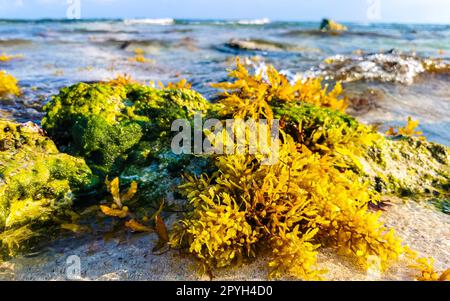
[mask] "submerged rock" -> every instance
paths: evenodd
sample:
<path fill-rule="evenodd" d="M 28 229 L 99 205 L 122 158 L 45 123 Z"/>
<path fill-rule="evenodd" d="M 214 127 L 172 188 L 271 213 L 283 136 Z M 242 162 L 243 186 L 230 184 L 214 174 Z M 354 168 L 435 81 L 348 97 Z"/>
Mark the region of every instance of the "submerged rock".
<path fill-rule="evenodd" d="M 320 51 L 316 49 L 310 49 L 299 47 L 295 45 L 259 39 L 232 39 L 225 45 L 228 47 L 239 50 L 254 51 L 277 52 L 288 51 L 292 52 L 313 51 Z"/>
<path fill-rule="evenodd" d="M 379 102 L 385 99 L 385 92 L 380 89 L 369 88 L 361 91 L 352 91 L 345 93 L 349 100 L 349 107 L 347 111 L 350 115 L 355 116 L 361 115 L 367 113 L 380 107 Z"/>
<path fill-rule="evenodd" d="M 140 198 L 150 202 L 161 199 L 179 182 L 184 169 L 194 162 L 189 155 L 174 155 L 170 149 L 172 135 L 171 128 L 172 122 L 178 119 L 191 120 L 195 112 L 206 112 L 209 104 L 201 95 L 191 89 L 157 89 L 135 83 L 98 83 L 90 84 L 81 83 L 64 89 L 44 107 L 47 113 L 42 122 L 43 127 L 62 150 L 74 155 L 83 157 L 95 173 L 100 176 L 121 176 L 123 185 L 132 180 L 138 181 Z"/>
<path fill-rule="evenodd" d="M 171 43 L 167 41 L 161 40 L 136 40 L 134 41 L 125 41 L 121 43 L 120 48 L 121 49 L 130 52 L 134 52 L 138 49 L 141 49 L 147 53 L 156 53 L 171 46 Z"/>
<path fill-rule="evenodd" d="M 38 235 L 41 228 L 45 225 L 65 216 L 70 208 L 74 199 L 74 193 L 80 192 L 93 186 L 96 180 L 83 159 L 76 158 L 59 152 L 54 143 L 44 135 L 42 130 L 36 125 L 31 123 L 21 124 L 0 120 L 0 256 L 13 253 L 26 247 L 25 242 Z"/>

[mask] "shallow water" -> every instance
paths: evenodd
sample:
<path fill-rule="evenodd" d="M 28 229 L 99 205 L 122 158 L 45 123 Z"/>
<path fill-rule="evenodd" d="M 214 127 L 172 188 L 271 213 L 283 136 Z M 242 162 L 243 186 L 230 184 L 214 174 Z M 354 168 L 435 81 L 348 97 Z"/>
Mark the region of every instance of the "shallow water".
<path fill-rule="evenodd" d="M 429 74 L 414 69 L 414 62 L 407 61 L 407 70 L 396 67 L 380 77 L 367 75 L 379 71 L 367 57 L 355 53 L 366 53 L 382 54 L 391 49 L 418 59 L 432 56 L 448 62 L 450 50 L 450 25 L 346 24 L 351 31 L 338 35 L 325 34 L 318 31 L 319 23 L 284 22 L 271 22 L 267 20 L 244 20 L 237 22 L 212 20 L 208 21 L 178 20 L 165 19 L 159 20 L 20 21 L 0 21 L 0 51 L 9 54 L 24 54 L 23 59 L 1 64 L 0 69 L 5 69 L 19 79 L 24 91 L 24 96 L 15 101 L 0 101 L 0 117 L 26 121 L 30 120 L 38 122 L 42 116 L 42 105 L 62 87 L 80 81 L 95 81 L 113 78 L 118 74 L 127 73 L 140 80 L 160 80 L 164 82 L 187 78 L 199 92 L 204 93 L 206 97 L 214 97 L 215 90 L 208 86 L 212 82 L 224 80 L 235 56 L 258 56 L 261 62 L 273 64 L 287 74 L 299 76 L 318 73 L 325 59 L 339 55 L 352 58 L 359 65 L 349 71 L 355 73 L 363 72 L 363 77 L 344 84 L 351 95 L 358 95 L 356 105 L 348 111 L 364 122 L 379 124 L 383 131 L 390 126 L 404 124 L 408 115 L 421 121 L 420 128 L 430 140 L 450 145 L 450 74 Z M 152 62 L 143 64 L 129 61 L 135 48 L 141 48 Z M 250 50 L 231 44 L 230 40 L 252 42 Z M 395 72 L 409 80 L 397 81 L 386 76 Z M 366 92 L 370 89 L 377 91 L 369 97 Z M 395 62 L 401 60 L 398 56 L 391 59 Z M 375 68 L 365 70 L 367 64 Z"/>

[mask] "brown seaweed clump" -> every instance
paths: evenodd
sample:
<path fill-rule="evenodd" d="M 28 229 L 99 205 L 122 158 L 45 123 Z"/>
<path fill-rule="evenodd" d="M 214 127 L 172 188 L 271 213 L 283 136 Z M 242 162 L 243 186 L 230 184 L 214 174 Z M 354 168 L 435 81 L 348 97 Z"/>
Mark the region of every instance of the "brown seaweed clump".
<path fill-rule="evenodd" d="M 317 250 L 323 246 L 334 247 L 338 253 L 354 258 L 360 267 L 384 270 L 402 257 L 418 263 L 422 274 L 433 274 L 427 280 L 439 278 L 430 265 L 423 266 L 424 259 L 418 259 L 392 230 L 385 227 L 379 218 L 381 213 L 369 210 L 369 205 L 379 203 L 381 193 L 402 194 L 401 188 L 421 193 L 428 184 L 435 189 L 445 189 L 444 183 L 448 183 L 448 149 L 407 135 L 409 131 L 394 139 L 389 139 L 344 113 L 345 103 L 340 97 L 341 89 L 320 89 L 308 82 L 290 83 L 271 66 L 265 74 L 251 75 L 240 63 L 230 74 L 234 81 L 215 85 L 223 90 L 215 107 L 216 115 L 244 119 L 280 120 L 282 130 L 279 136 L 278 161 L 272 165 L 262 164 L 263 156 L 239 152 L 211 156 L 217 171 L 199 176 L 189 176 L 180 189 L 188 201 L 190 209 L 175 226 L 170 236 L 170 245 L 188 252 L 199 261 L 200 272 L 210 273 L 214 269 L 237 265 L 266 253 L 270 259 L 268 265 L 270 277 L 290 276 L 302 279 L 321 279 L 324 271 L 320 270 L 317 263 Z M 224 135 L 220 133 L 213 140 Z"/>

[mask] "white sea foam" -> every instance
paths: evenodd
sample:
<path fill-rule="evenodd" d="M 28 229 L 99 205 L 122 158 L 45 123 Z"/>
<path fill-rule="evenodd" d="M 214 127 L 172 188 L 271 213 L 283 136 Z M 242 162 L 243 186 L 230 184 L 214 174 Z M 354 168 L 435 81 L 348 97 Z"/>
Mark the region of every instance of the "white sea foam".
<path fill-rule="evenodd" d="M 269 80 L 267 73 L 268 66 L 265 61 L 261 60 L 255 61 L 247 57 L 245 57 L 243 63 L 248 66 L 249 66 L 255 75 L 259 75 L 260 74 L 264 80 L 268 82 Z M 287 77 L 289 81 L 293 84 L 295 83 L 294 78 L 294 77 L 297 76 L 288 70 L 284 70 L 284 69 L 279 71 L 279 73 Z"/>
<path fill-rule="evenodd" d="M 415 56 L 405 55 L 394 53 L 377 53 L 359 56 L 355 55 L 350 56 L 340 55 L 336 55 L 327 59 L 325 63 L 320 64 L 319 67 L 303 74 L 304 77 L 317 77 L 319 76 L 332 79 L 342 80 L 348 82 L 362 80 L 389 82 L 396 82 L 404 84 L 412 84 L 416 76 L 426 71 L 423 65 L 423 59 Z"/>
<path fill-rule="evenodd" d="M 144 24 L 151 25 L 171 25 L 175 23 L 174 19 L 170 18 L 165 18 L 153 19 L 148 18 L 144 19 L 130 19 L 124 20 L 124 23 L 127 25 L 146 25 Z"/>
<path fill-rule="evenodd" d="M 267 18 L 263 18 L 259 19 L 245 20 L 240 20 L 234 23 L 236 23 L 242 25 L 260 25 L 269 24 L 271 21 Z"/>

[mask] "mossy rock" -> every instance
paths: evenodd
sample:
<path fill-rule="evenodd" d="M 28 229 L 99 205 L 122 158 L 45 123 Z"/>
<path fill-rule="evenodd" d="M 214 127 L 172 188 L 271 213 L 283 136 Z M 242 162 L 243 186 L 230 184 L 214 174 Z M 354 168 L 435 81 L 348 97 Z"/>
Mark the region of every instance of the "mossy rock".
<path fill-rule="evenodd" d="M 46 224 L 66 216 L 66 211 L 70 209 L 75 195 L 96 185 L 96 179 L 83 159 L 73 157 L 59 152 L 55 145 L 43 132 L 37 125 L 31 123 L 21 124 L 0 120 L 0 251 L 14 253 L 16 249 L 26 247 L 23 243 L 35 236 L 37 229 Z"/>
<path fill-rule="evenodd" d="M 403 197 L 422 198 L 437 198 L 448 199 L 450 195 L 449 187 L 450 179 L 450 149 L 445 146 L 422 140 L 415 137 L 399 136 L 392 138 L 385 138 L 379 141 L 369 148 L 366 156 L 361 159 L 366 174 L 377 183 L 379 190 L 396 194 Z"/>
<path fill-rule="evenodd" d="M 329 109 L 305 104 L 301 105 L 284 105 L 280 107 L 274 107 L 275 116 L 280 119 L 284 130 L 296 139 L 296 141 L 305 145 L 312 150 L 326 156 L 341 156 L 342 167 L 351 169 L 361 175 L 362 180 L 370 180 L 377 191 L 387 194 L 391 193 L 399 196 L 419 199 L 432 197 L 437 198 L 448 199 L 450 183 L 450 149 L 445 146 L 412 137 L 401 136 L 390 138 L 377 133 L 375 128 L 360 123 L 355 119 L 343 113 Z"/>
<path fill-rule="evenodd" d="M 319 107 L 309 104 L 290 104 L 288 103 L 278 107 L 274 107 L 273 110 L 276 118 L 280 120 L 280 125 L 283 131 L 289 134 L 298 142 L 306 146 L 311 150 L 324 156 L 333 156 L 336 167 L 349 168 L 358 173 L 364 173 L 359 157 L 364 156 L 369 146 L 373 145 L 374 142 L 382 138 L 373 127 L 366 126 L 359 123 L 356 119 L 341 112 L 332 109 Z"/>
<path fill-rule="evenodd" d="M 184 169 L 191 164 L 189 155 L 174 156 L 169 163 L 166 155 L 171 153 L 170 147 L 172 135 L 171 128 L 172 122 L 178 119 L 192 120 L 195 112 L 206 113 L 210 103 L 198 93 L 189 89 L 158 89 L 134 83 L 117 84 L 107 83 L 79 84 L 62 89 L 45 107 L 46 115 L 42 121 L 42 126 L 54 140 L 60 148 L 70 154 L 83 157 L 94 172 L 102 178 L 120 176 L 122 184 L 126 185 L 128 180 L 137 180 L 139 195 L 147 201 L 153 201 L 161 198 L 178 184 Z"/>
<path fill-rule="evenodd" d="M 177 188 L 182 182 L 184 174 L 195 175 L 199 176 L 203 173 L 212 173 L 212 168 L 211 159 L 205 156 L 177 155 L 168 150 L 157 153 L 159 154 L 152 160 L 148 160 L 146 164 L 131 164 L 126 166 L 120 176 L 122 183 L 127 185 L 132 181 L 137 181 L 139 184 L 139 200 L 142 205 L 154 203 L 165 199 L 168 193 L 173 193 L 177 197 L 181 197 L 178 192 Z"/>
<path fill-rule="evenodd" d="M 358 131 L 359 123 L 353 117 L 332 109 L 318 107 L 310 104 L 292 105 L 286 104 L 279 107 L 273 107 L 275 118 L 281 120 L 284 130 L 292 136 L 297 137 L 298 141 L 311 147 L 318 143 L 327 142 L 325 136 L 320 137 L 316 141 L 313 137 L 318 129 L 322 129 L 329 132 L 332 129 L 341 129 L 342 134 L 346 137 L 353 135 Z M 301 127 L 301 138 L 299 135 L 299 127 Z"/>

